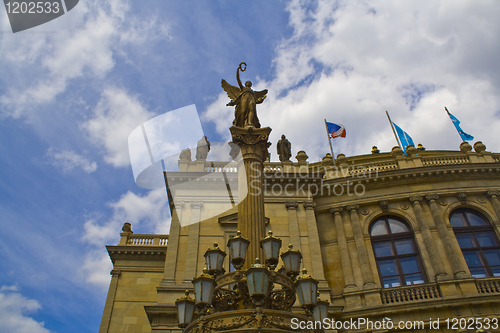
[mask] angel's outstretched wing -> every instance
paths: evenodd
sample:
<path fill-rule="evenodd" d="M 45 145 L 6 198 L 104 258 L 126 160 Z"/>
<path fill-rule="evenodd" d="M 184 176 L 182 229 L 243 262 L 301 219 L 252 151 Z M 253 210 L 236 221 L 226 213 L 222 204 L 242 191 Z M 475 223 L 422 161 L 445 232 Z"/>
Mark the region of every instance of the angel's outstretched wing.
<path fill-rule="evenodd" d="M 235 100 L 239 95 L 241 92 L 242 91 L 238 88 L 240 87 L 233 86 L 228 83 L 223 79 L 221 83 L 222 88 L 224 89 L 228 96 L 231 100 Z"/>
<path fill-rule="evenodd" d="M 255 95 L 257 100 L 257 104 L 258 104 L 262 103 L 264 99 L 265 99 L 268 92 L 268 91 L 266 88 L 265 90 L 259 91 L 255 91 Z"/>

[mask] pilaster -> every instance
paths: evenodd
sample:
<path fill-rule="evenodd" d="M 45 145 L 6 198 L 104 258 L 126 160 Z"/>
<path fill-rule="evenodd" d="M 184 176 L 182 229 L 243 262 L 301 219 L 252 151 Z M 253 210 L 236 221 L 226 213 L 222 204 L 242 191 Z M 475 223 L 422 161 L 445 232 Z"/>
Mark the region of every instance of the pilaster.
<path fill-rule="evenodd" d="M 194 201 L 190 203 L 191 209 L 191 219 L 188 231 L 188 241 L 186 257 L 186 266 L 183 279 L 185 281 L 190 281 L 198 275 L 198 270 L 197 270 L 199 254 L 200 223 L 201 219 L 201 207 L 203 206 L 203 202 L 199 201 L 199 202 Z M 167 267 L 164 269 L 167 270 Z"/>
<path fill-rule="evenodd" d="M 294 201 L 286 201 L 285 204 L 288 214 L 288 222 L 290 238 L 290 242 L 294 247 L 294 249 L 301 251 L 300 232 L 297 214 L 298 203 Z"/>
<path fill-rule="evenodd" d="M 350 254 L 344 229 L 344 222 L 341 213 L 343 207 L 337 207 L 335 208 L 331 208 L 330 211 L 333 216 L 336 230 L 337 238 L 339 249 L 342 268 L 344 279 L 345 286 L 343 291 L 353 291 L 358 289 L 355 283 L 353 270 L 352 269 Z"/>
<path fill-rule="evenodd" d="M 432 267 L 436 275 L 436 280 L 446 279 L 447 275 L 443 268 L 443 265 L 440 257 L 437 252 L 433 237 L 429 227 L 426 222 L 423 210 L 420 203 L 423 199 L 422 196 L 411 196 L 409 199 L 412 204 L 415 215 L 423 238 L 424 244 L 428 252 Z"/>

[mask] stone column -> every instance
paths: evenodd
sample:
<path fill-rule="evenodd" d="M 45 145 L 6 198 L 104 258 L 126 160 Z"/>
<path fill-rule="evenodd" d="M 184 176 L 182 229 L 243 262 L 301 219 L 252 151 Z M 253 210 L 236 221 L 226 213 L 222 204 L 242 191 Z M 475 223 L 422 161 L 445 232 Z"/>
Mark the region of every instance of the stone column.
<path fill-rule="evenodd" d="M 110 323 L 116 294 L 119 277 L 121 275 L 121 271 L 117 270 L 112 270 L 110 273 L 112 276 L 106 300 L 102 318 L 99 330 L 99 333 L 108 333 Z"/>
<path fill-rule="evenodd" d="M 411 196 L 409 199 L 413 206 L 413 208 L 424 242 L 424 244 L 428 252 L 432 267 L 436 275 L 436 280 L 441 280 L 447 276 L 443 268 L 443 264 L 437 251 L 432 234 L 428 225 L 427 225 L 425 217 L 420 202 L 423 198 L 420 196 Z"/>
<path fill-rule="evenodd" d="M 343 274 L 344 278 L 345 286 L 344 291 L 352 291 L 357 289 L 354 279 L 354 275 L 351 264 L 351 260 L 348 247 L 347 240 L 345 234 L 344 228 L 344 224 L 341 213 L 343 207 L 339 207 L 335 208 L 331 208 L 330 211 L 333 214 L 337 237 Z"/>
<path fill-rule="evenodd" d="M 163 278 L 162 282 L 175 282 L 176 268 L 179 242 L 180 232 L 181 227 L 180 222 L 182 219 L 182 211 L 184 203 L 175 205 L 175 212 L 172 217 L 167 249 L 166 251 L 165 266 Z"/>
<path fill-rule="evenodd" d="M 251 242 L 248 249 L 247 258 L 243 269 L 249 268 L 256 258 L 263 258 L 263 253 L 260 247 L 260 239 L 265 236 L 265 220 L 263 178 L 263 164 L 268 155 L 268 148 L 270 145 L 268 138 L 271 131 L 270 127 L 262 128 L 249 127 L 243 128 L 232 126 L 230 130 L 233 142 L 239 146 L 241 151 L 242 157 L 238 167 L 239 176 L 238 180 L 239 184 L 238 224 L 238 228 L 241 232 L 243 237 L 248 238 Z"/>
<path fill-rule="evenodd" d="M 499 201 L 500 192 L 496 191 L 487 191 L 487 195 L 494 209 L 497 216 L 497 221 L 500 221 L 500 199 Z"/>
<path fill-rule="evenodd" d="M 316 221 L 315 213 L 314 208 L 316 205 L 313 201 L 308 201 L 303 203 L 305 209 L 309 243 L 310 252 L 312 263 L 312 274 L 316 279 L 321 280 L 325 280 L 324 276 L 323 263 L 322 259 L 320 241 Z"/>
<path fill-rule="evenodd" d="M 199 201 L 199 202 L 190 202 L 191 210 L 191 219 L 188 231 L 188 238 L 186 258 L 186 263 L 184 276 L 183 280 L 189 282 L 198 275 L 197 269 L 199 256 L 199 239 L 200 233 L 201 211 L 201 207 L 203 206 L 203 202 Z"/>
<path fill-rule="evenodd" d="M 363 232 L 360 224 L 357 209 L 360 207 L 357 205 L 349 205 L 345 208 L 350 211 L 350 218 L 352 226 L 354 238 L 358 255 L 360 267 L 362 275 L 363 281 L 363 289 L 369 289 L 375 287 L 373 276 L 367 250 L 365 245 Z"/>
<path fill-rule="evenodd" d="M 434 194 L 435 195 L 427 195 L 426 198 L 428 201 L 429 206 L 440 237 L 443 242 L 444 248 L 452 268 L 454 276 L 457 278 L 465 278 L 469 277 L 467 266 L 455 236 L 451 234 L 446 225 L 442 217 L 441 212 L 437 203 L 438 195 Z"/>
<path fill-rule="evenodd" d="M 301 250 L 300 233 L 298 220 L 297 215 L 298 202 L 287 201 L 285 204 L 288 212 L 288 220 L 290 240 L 290 244 L 292 244 L 295 250 Z"/>

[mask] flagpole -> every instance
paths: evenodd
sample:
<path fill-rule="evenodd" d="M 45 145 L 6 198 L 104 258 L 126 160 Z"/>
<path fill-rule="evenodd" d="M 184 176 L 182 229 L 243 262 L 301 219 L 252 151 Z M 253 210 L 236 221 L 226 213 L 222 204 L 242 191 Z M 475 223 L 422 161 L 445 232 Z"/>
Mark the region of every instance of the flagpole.
<path fill-rule="evenodd" d="M 386 114 L 388 118 L 389 123 L 390 123 L 393 133 L 396 139 L 397 143 L 401 150 L 402 149 L 404 151 L 397 136 L 391 119 L 389 115 L 387 110 L 386 109 Z"/>
<path fill-rule="evenodd" d="M 331 139 L 329 133 L 327 124 L 326 119 L 324 119 L 325 123 L 325 126 L 326 130 L 329 143 L 331 151 L 332 159 L 335 159 L 331 142 Z"/>
<path fill-rule="evenodd" d="M 455 125 L 448 110 L 446 106 L 444 106 L 444 108 L 448 115 L 450 120 L 454 126 L 457 131 L 457 134 L 459 134 L 461 141 L 464 141 L 462 137 L 458 131 L 458 130 Z"/>

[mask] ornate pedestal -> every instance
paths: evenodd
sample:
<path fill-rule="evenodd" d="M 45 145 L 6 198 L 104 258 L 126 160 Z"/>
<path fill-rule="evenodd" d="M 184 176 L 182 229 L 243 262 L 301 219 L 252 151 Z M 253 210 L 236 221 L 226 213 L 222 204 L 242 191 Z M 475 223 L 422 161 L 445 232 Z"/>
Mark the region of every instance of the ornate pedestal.
<path fill-rule="evenodd" d="M 241 232 L 243 236 L 252 240 L 247 253 L 247 260 L 243 269 L 249 268 L 256 258 L 262 258 L 262 253 L 259 240 L 265 236 L 264 192 L 263 191 L 263 164 L 268 155 L 268 147 L 272 144 L 267 141 L 272 128 L 267 127 L 263 128 L 248 127 L 244 128 L 232 126 L 230 130 L 233 142 L 240 147 L 242 158 L 239 162 L 238 170 L 239 174 L 239 198 L 246 197 L 238 204 L 238 228 Z"/>

